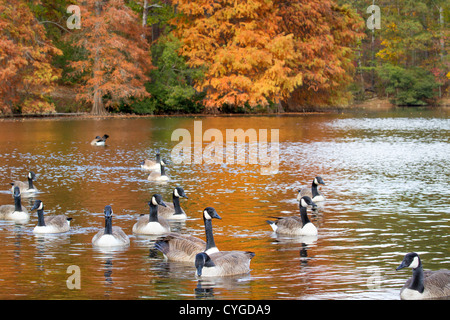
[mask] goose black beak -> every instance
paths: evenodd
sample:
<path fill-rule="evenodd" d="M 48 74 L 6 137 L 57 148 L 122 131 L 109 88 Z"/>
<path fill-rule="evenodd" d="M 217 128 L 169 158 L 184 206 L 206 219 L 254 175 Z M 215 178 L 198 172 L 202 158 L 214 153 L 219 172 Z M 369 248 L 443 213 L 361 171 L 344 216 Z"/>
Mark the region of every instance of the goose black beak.
<path fill-rule="evenodd" d="M 405 263 L 404 262 L 403 260 L 402 263 L 396 268 L 396 272 L 397 271 L 406 267 L 407 267 Z"/>
<path fill-rule="evenodd" d="M 37 200 L 35 201 L 33 207 L 29 210 L 32 211 L 38 209 L 41 203 L 39 200 Z"/>
<path fill-rule="evenodd" d="M 164 207 L 168 207 L 167 206 L 164 202 L 165 201 L 160 200 L 162 201 L 158 202 L 158 204 Z"/>

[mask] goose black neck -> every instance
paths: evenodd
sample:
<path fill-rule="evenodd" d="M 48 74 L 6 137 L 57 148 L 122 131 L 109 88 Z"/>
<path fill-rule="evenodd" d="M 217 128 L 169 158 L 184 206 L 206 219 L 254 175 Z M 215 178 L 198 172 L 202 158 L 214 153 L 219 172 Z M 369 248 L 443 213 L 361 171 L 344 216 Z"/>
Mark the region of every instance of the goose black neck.
<path fill-rule="evenodd" d="M 423 293 L 424 289 L 424 283 L 423 285 L 424 276 L 423 269 L 420 261 L 418 267 L 413 269 L 413 273 L 412 280 L 408 288 L 413 290 L 417 290 L 418 292 Z"/>
<path fill-rule="evenodd" d="M 28 177 L 28 189 L 33 189 L 34 188 L 33 183 L 33 179 Z"/>
<path fill-rule="evenodd" d="M 204 218 L 205 231 L 206 235 L 206 250 L 210 249 L 211 248 L 216 247 L 214 240 L 213 233 L 212 223 L 211 219 L 206 219 Z"/>
<path fill-rule="evenodd" d="M 307 208 L 300 205 L 299 208 L 300 206 L 300 213 L 301 219 L 303 226 L 310 222 L 310 221 L 307 215 Z"/>
<path fill-rule="evenodd" d="M 318 189 L 318 185 L 313 181 L 312 184 L 312 198 L 313 198 L 318 195 L 319 195 Z"/>
<path fill-rule="evenodd" d="M 174 194 L 173 197 L 173 201 L 175 212 L 174 214 L 181 214 L 183 213 L 180 205 L 180 200 L 178 196 L 177 198 Z"/>
<path fill-rule="evenodd" d="M 160 169 L 161 173 L 161 176 L 164 176 L 165 174 L 165 167 L 164 166 L 160 164 L 161 170 Z"/>
<path fill-rule="evenodd" d="M 159 222 L 158 219 L 157 209 L 157 205 L 155 205 L 152 203 L 150 203 L 150 209 L 149 218 L 149 222 Z"/>
<path fill-rule="evenodd" d="M 105 229 L 104 234 L 112 234 L 112 217 L 108 216 L 110 217 L 105 217 Z"/>
<path fill-rule="evenodd" d="M 42 208 L 41 210 L 37 210 L 38 220 L 38 226 L 46 226 L 44 219 L 44 212 Z"/>
<path fill-rule="evenodd" d="M 160 156 L 159 152 L 156 156 L 156 159 L 157 163 L 160 163 Z"/>
<path fill-rule="evenodd" d="M 22 211 L 21 200 L 21 196 L 16 196 L 18 197 L 14 197 L 15 207 L 15 211 L 19 212 Z"/>

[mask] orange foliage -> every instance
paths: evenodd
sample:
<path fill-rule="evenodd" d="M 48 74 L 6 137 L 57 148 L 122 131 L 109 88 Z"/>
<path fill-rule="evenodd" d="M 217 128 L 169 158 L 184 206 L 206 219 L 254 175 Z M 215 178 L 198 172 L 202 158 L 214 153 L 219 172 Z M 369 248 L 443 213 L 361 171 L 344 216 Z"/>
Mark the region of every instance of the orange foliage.
<path fill-rule="evenodd" d="M 306 106 L 316 105 L 345 104 L 351 99 L 351 95 L 346 89 L 353 79 L 354 63 L 352 47 L 355 47 L 357 41 L 364 37 L 363 29 L 364 25 L 363 20 L 352 10 L 338 6 L 331 0 L 296 0 L 287 2 L 279 1 L 280 14 L 283 18 L 281 28 L 285 33 L 293 33 L 295 41 L 295 49 L 300 56 L 296 68 L 304 77 L 303 85 L 297 88 L 287 104 L 295 107 L 299 105 Z"/>
<path fill-rule="evenodd" d="M 248 102 L 251 106 L 268 104 L 270 100 L 275 102 L 287 97 L 294 88 L 302 83 L 302 76 L 293 69 L 297 56 L 293 49 L 294 44 L 292 35 L 286 35 L 281 32 L 278 26 L 280 19 L 271 1 L 259 0 L 238 1 L 216 0 L 202 0 L 196 1 L 176 0 L 177 8 L 184 15 L 176 20 L 177 32 L 183 42 L 181 53 L 187 57 L 189 65 L 193 67 L 206 66 L 207 70 L 204 79 L 195 85 L 198 90 L 206 90 L 205 106 L 212 108 L 217 107 L 224 103 L 235 105 L 242 105 Z"/>
<path fill-rule="evenodd" d="M 147 74 L 152 68 L 151 59 L 149 51 L 149 45 L 144 36 L 145 31 L 139 22 L 139 18 L 136 13 L 126 6 L 122 0 L 112 0 L 107 2 L 96 0 L 87 0 L 81 8 L 82 29 L 74 32 L 71 36 L 74 40 L 74 45 L 86 50 L 88 58 L 78 61 L 71 62 L 71 67 L 75 69 L 75 73 L 81 73 L 85 82 L 80 88 L 77 99 L 86 101 L 93 104 L 93 113 L 100 113 L 105 112 L 103 105 L 103 97 L 107 94 L 106 107 L 115 107 L 121 102 L 133 97 L 138 99 L 149 95 L 144 86 L 145 82 L 149 80 Z"/>
<path fill-rule="evenodd" d="M 176 0 L 177 8 L 183 14 L 175 22 L 178 35 L 184 43 L 181 53 L 187 57 L 189 65 L 193 67 L 206 67 L 205 78 L 195 86 L 199 90 L 205 90 L 207 94 L 205 101 L 207 107 L 217 107 L 224 103 L 235 105 L 266 105 L 271 101 L 276 103 L 288 99 L 296 89 L 296 95 L 312 102 L 308 97 L 312 95 L 317 96 L 317 90 L 323 93 L 320 100 L 328 102 L 331 97 L 337 98 L 352 79 L 349 73 L 352 68 L 352 51 L 349 46 L 354 45 L 357 38 L 363 35 L 354 30 L 362 25 L 362 20 L 349 10 L 339 7 L 332 0 L 306 0 L 284 1 L 251 0 L 241 1 L 219 0 Z"/>
<path fill-rule="evenodd" d="M 34 17 L 25 1 L 19 0 L 0 0 L 0 113 L 12 113 L 14 108 L 20 106 L 23 113 L 31 113 L 54 112 L 54 104 L 47 101 L 46 96 L 53 90 L 55 81 L 59 78 L 60 71 L 51 66 L 52 56 L 61 54 L 60 50 L 53 46 L 50 40 L 46 37 L 44 28 Z"/>

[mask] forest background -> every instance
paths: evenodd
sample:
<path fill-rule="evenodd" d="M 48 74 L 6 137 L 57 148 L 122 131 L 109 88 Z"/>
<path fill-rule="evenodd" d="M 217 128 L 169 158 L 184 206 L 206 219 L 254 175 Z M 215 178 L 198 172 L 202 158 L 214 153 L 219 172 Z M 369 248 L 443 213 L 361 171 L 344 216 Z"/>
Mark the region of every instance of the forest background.
<path fill-rule="evenodd" d="M 0 115 L 89 112 L 93 114 L 118 113 L 149 114 L 198 113 L 244 113 L 308 111 L 332 107 L 344 107 L 378 97 L 399 106 L 444 105 L 448 102 L 450 80 L 448 46 L 449 1 L 432 0 L 361 1 L 351 0 L 152 0 L 32 0 L 0 0 Z"/>

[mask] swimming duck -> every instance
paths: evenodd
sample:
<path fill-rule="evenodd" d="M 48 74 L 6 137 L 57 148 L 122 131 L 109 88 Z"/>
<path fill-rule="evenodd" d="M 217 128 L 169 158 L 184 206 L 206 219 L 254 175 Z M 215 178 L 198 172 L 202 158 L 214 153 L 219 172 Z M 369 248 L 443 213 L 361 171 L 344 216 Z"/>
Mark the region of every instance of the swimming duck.
<path fill-rule="evenodd" d="M 104 133 L 103 137 L 97 136 L 92 140 L 90 144 L 94 146 L 105 146 L 106 140 L 108 137 L 109 139 L 109 135 L 105 134 Z"/>

